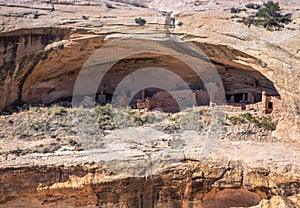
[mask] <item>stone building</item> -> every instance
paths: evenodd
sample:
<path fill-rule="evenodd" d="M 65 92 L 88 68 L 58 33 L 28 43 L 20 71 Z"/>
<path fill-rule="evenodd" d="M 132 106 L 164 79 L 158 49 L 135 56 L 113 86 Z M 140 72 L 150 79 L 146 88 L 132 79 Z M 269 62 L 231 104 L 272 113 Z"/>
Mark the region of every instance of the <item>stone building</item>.
<path fill-rule="evenodd" d="M 176 90 L 168 92 L 161 90 L 152 91 L 150 90 L 144 89 L 133 98 L 129 96 L 124 95 L 120 96 L 118 107 L 123 107 L 129 104 L 132 107 L 138 109 L 143 109 L 152 110 L 157 109 L 161 110 L 165 112 L 177 112 L 184 109 L 197 106 L 208 106 L 213 104 L 210 100 L 209 93 L 205 90 Z M 248 111 L 252 110 L 256 112 L 260 112 L 265 114 L 269 114 L 275 111 L 279 111 L 284 108 L 283 103 L 281 100 L 280 96 L 267 95 L 266 91 L 262 91 L 261 94 L 256 94 L 252 92 L 245 92 L 227 95 L 226 94 L 227 102 L 227 111 L 233 111 L 235 112 L 243 110 L 244 111 Z M 108 96 L 102 93 L 97 96 L 97 102 L 102 105 L 108 102 Z"/>
<path fill-rule="evenodd" d="M 265 91 L 263 91 L 262 96 L 262 109 L 263 113 L 268 114 L 272 113 L 274 111 L 279 111 L 283 109 L 284 109 L 283 102 L 281 100 L 280 96 L 268 96 Z"/>

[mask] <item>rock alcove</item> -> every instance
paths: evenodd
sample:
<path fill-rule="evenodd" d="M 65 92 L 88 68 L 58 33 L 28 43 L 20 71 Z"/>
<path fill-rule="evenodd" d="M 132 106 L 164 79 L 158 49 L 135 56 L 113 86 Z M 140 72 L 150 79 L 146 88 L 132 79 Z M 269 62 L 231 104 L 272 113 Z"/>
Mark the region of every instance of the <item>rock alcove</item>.
<path fill-rule="evenodd" d="M 1 34 L 1 53 L 2 57 L 1 64 L 1 98 L 0 109 L 3 110 L 9 106 L 16 104 L 49 104 L 57 101 L 71 98 L 77 76 L 83 65 L 90 55 L 105 43 L 103 35 L 83 34 L 74 33 L 67 29 L 49 28 L 43 28 L 31 30 L 18 30 L 13 32 Z M 260 61 L 242 52 L 223 45 L 214 45 L 203 43 L 195 43 L 209 58 L 221 79 L 225 92 L 227 104 L 252 104 L 262 101 L 263 90 L 267 96 L 279 96 L 279 92 L 275 87 L 272 81 L 261 72 L 250 66 L 260 68 L 264 64 Z M 206 91 L 205 86 L 200 77 L 183 62 L 173 57 L 162 54 L 154 54 L 145 53 L 131 56 L 119 61 L 110 69 L 101 82 L 98 89 L 98 95 L 103 93 L 106 97 L 101 100 L 109 101 L 119 83 L 132 72 L 145 67 L 160 67 L 171 71 L 181 77 L 189 86 L 192 91 Z M 199 105 L 209 105 L 209 96 L 204 92 L 200 92 L 198 100 Z M 182 90 L 174 83 L 170 83 L 174 85 L 172 90 L 177 91 Z M 151 97 L 155 94 L 151 89 L 147 96 Z M 135 99 L 142 98 L 140 91 L 140 96 L 136 96 Z M 133 104 L 137 100 L 130 102 Z"/>

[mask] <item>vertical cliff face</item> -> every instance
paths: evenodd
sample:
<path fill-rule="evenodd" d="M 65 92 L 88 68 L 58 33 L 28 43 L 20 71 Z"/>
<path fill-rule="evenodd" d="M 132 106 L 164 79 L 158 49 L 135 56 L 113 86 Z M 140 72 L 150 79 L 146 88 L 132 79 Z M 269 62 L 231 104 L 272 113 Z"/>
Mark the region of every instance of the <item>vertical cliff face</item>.
<path fill-rule="evenodd" d="M 3 33 L 0 35 L 1 37 L 0 45 L 1 49 L 1 56 L 2 58 L 0 62 L 1 66 L 1 92 L 3 99 L 1 99 L 0 108 L 2 109 L 11 104 L 17 101 L 22 101 L 22 96 L 24 83 L 39 63 L 45 61 L 50 52 L 44 50 L 46 46 L 54 42 L 62 40 L 67 37 L 69 30 L 58 29 L 54 28 L 47 28 L 42 29 L 37 29 L 33 31 L 29 30 L 20 30 L 9 33 Z"/>
<path fill-rule="evenodd" d="M 299 1 L 279 0 L 286 13 L 293 13 L 294 22 L 281 31 L 271 32 L 259 27 L 249 27 L 231 20 L 230 7 L 243 7 L 248 1 L 239 0 L 209 1 L 130 0 L 100 1 L 96 0 L 84 1 L 54 0 L 54 7 L 47 1 L 0 0 L 0 32 L 0 49 L 0 111 L 25 103 L 36 104 L 47 104 L 71 97 L 78 74 L 86 61 L 96 50 L 115 38 L 141 37 L 152 35 L 159 37 L 170 37 L 178 36 L 180 40 L 191 42 L 207 55 L 222 79 L 228 100 L 235 94 L 250 92 L 260 94 L 265 91 L 270 95 L 280 95 L 287 110 L 274 120 L 278 123 L 276 131 L 263 130 L 257 127 L 253 118 L 242 124 L 228 123 L 230 132 L 220 138 L 220 147 L 213 152 L 214 156 L 206 161 L 198 160 L 200 148 L 204 146 L 202 136 L 197 142 L 197 146 L 187 154 L 181 148 L 196 141 L 185 135 L 173 135 L 153 136 L 154 129 L 146 131 L 143 125 L 140 130 L 140 139 L 147 135 L 152 138 L 147 142 L 139 142 L 135 137 L 124 140 L 124 136 L 130 129 L 112 131 L 108 134 L 96 125 L 98 132 L 88 129 L 88 136 L 94 137 L 96 132 L 107 135 L 91 150 L 81 150 L 76 135 L 77 126 L 67 120 L 61 114 L 68 114 L 68 109 L 37 109 L 38 113 L 26 112 L 1 117 L 0 127 L 6 131 L 0 131 L 0 207 L 137 207 L 141 208 L 156 207 L 204 207 L 208 208 L 223 207 L 253 207 L 257 208 L 290 207 L 300 207 L 299 154 L 297 143 L 300 137 L 299 108 L 300 99 L 299 76 L 299 28 L 300 22 Z M 106 94 L 112 94 L 122 79 L 136 70 L 148 66 L 165 68 L 177 74 L 194 89 L 203 88 L 203 84 L 186 64 L 168 54 L 146 53 L 139 53 L 118 61 L 104 77 L 103 82 L 109 83 L 104 90 Z M 176 26 L 166 32 L 166 17 L 157 9 L 173 10 Z M 142 27 L 135 23 L 136 17 L 141 17 L 148 22 Z M 170 154 L 161 154 L 163 150 L 170 150 Z M 138 7 L 137 3 L 151 8 Z M 22 147 L 20 150 L 15 143 Z"/>
<path fill-rule="evenodd" d="M 93 51 L 102 44 L 102 38 L 98 36 L 86 39 L 81 37 L 70 38 L 70 29 L 45 28 L 31 30 L 20 30 L 9 33 L 5 33 L 1 34 L 1 81 L 0 79 L 1 87 L 0 91 L 3 98 L 0 102 L 0 109 L 2 110 L 8 106 L 13 104 L 32 103 L 48 103 L 71 96 L 76 77 L 83 64 L 92 51 Z"/>
<path fill-rule="evenodd" d="M 69 29 L 49 28 L 21 30 L 1 34 L 1 51 L 2 57 L 0 67 L 0 94 L 2 98 L 0 102 L 0 110 L 2 111 L 10 106 L 21 105 L 25 103 L 38 104 L 47 104 L 72 97 L 75 81 L 83 65 L 92 53 L 111 40 L 104 40 L 108 34 L 98 34 L 85 30 L 73 31 Z M 259 102 L 262 91 L 266 91 L 269 95 L 280 95 L 285 106 L 290 114 L 280 118 L 276 133 L 277 138 L 295 141 L 299 132 L 299 109 L 297 79 L 295 68 L 289 70 L 280 66 L 268 65 L 262 60 L 228 46 L 194 42 L 212 61 L 223 82 L 226 97 L 229 101 L 231 95 L 251 92 L 256 94 L 254 100 Z M 127 75 L 136 70 L 150 66 L 166 68 L 182 77 L 194 89 L 203 88 L 203 84 L 185 63 L 166 55 L 145 53 L 126 58 L 115 64 L 104 78 L 102 83 L 113 83 L 104 89 L 105 93 L 112 94 L 120 81 Z M 291 131 L 285 132 L 287 126 L 291 127 Z M 103 90 L 99 85 L 99 92 Z"/>
<path fill-rule="evenodd" d="M 0 64 L 1 68 L 1 93 L 4 99 L 1 100 L 0 107 L 1 110 L 12 104 L 33 103 L 33 104 L 48 103 L 72 96 L 74 84 L 78 74 L 88 57 L 100 47 L 104 44 L 103 36 L 92 34 L 77 34 L 67 29 L 43 28 L 44 29 L 24 30 L 1 34 L 2 59 Z M 252 64 L 260 65 L 260 62 L 254 58 L 240 51 L 224 46 L 196 43 L 213 62 L 218 73 L 223 82 L 226 94 L 230 95 L 242 92 L 254 92 L 260 94 L 264 90 L 270 95 L 279 95 L 277 90 L 271 81 L 258 71 L 248 66 L 231 61 L 242 57 Z M 204 89 L 204 85 L 195 72 L 184 63 L 179 60 L 167 55 L 145 53 L 147 54 L 138 54 L 120 61 L 114 65 L 102 81 L 102 83 L 113 83 L 105 87 L 104 92 L 112 94 L 119 83 L 125 77 L 136 70 L 146 67 L 160 67 L 165 68 L 179 75 L 193 89 Z"/>
<path fill-rule="evenodd" d="M 0 109 L 1 111 L 10 106 L 16 105 L 21 105 L 25 103 L 36 104 L 47 104 L 72 97 L 75 82 L 80 71 L 83 65 L 92 53 L 111 40 L 104 40 L 108 34 L 97 34 L 86 30 L 72 31 L 71 29 L 49 28 L 38 28 L 30 30 L 18 30 L 11 32 L 1 34 L 1 54 L 2 58 L 0 64 L 0 93 L 2 97 L 0 101 Z M 254 101 L 258 102 L 261 98 L 262 91 L 266 91 L 268 95 L 276 96 L 280 95 L 285 105 L 292 115 L 289 119 L 283 119 L 279 126 L 278 136 L 294 140 L 297 133 L 298 102 L 299 97 L 295 95 L 297 88 L 295 85 L 297 78 L 291 71 L 284 72 L 285 68 L 278 67 L 273 70 L 274 74 L 270 77 L 270 69 L 263 61 L 248 54 L 225 45 L 217 45 L 206 43 L 192 42 L 197 46 L 209 57 L 223 82 L 226 98 L 229 100 L 232 95 L 239 95 L 243 93 L 254 93 Z M 122 79 L 136 70 L 146 67 L 160 67 L 165 68 L 179 75 L 193 89 L 203 89 L 204 87 L 202 82 L 192 70 L 184 63 L 171 56 L 159 54 L 140 53 L 120 61 L 113 66 L 101 82 L 104 83 L 111 83 L 111 86 L 106 85 L 105 89 L 99 86 L 99 92 L 103 91 L 108 94 L 112 94 Z M 294 128 L 290 136 L 286 136 L 282 130 L 288 125 Z M 290 79 L 291 85 L 286 85 L 287 79 Z M 178 90 L 175 86 L 173 90 Z M 284 76 L 278 75 L 284 73 Z"/>
<path fill-rule="evenodd" d="M 299 180 L 279 174 L 274 173 L 269 170 L 260 168 L 248 169 L 244 169 L 241 164 L 232 162 L 229 166 L 223 166 L 218 162 L 202 163 L 194 161 L 187 161 L 178 166 L 147 177 L 138 177 L 140 176 L 126 177 L 122 176 L 125 172 L 121 170 L 117 173 L 96 164 L 90 164 L 71 166 L 47 167 L 13 168 L 2 169 L 0 181 L 1 186 L 0 191 L 1 195 L 0 202 L 0 207 L 9 207 L 18 204 L 18 206 L 54 207 L 74 206 L 85 207 L 89 206 L 110 207 L 112 206 L 145 208 L 146 207 L 203 207 L 207 208 L 220 207 L 250 207 L 258 205 L 263 200 L 271 199 L 275 195 L 279 195 L 287 199 L 291 197 L 280 205 L 294 208 L 296 206 L 289 200 L 295 197 L 299 190 Z"/>

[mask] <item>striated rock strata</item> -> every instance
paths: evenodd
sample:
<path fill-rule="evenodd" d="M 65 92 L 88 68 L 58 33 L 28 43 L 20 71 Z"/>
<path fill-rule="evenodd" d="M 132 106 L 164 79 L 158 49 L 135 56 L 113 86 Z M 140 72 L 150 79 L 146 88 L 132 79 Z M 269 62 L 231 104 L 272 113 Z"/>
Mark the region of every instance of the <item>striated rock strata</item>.
<path fill-rule="evenodd" d="M 289 170 L 288 165 L 282 174 L 263 167 L 257 168 L 245 167 L 244 163 L 232 161 L 218 161 L 203 162 L 188 160 L 180 161 L 170 160 L 164 164 L 165 168 L 160 170 L 152 175 L 144 175 L 144 171 L 150 171 L 151 167 L 145 168 L 142 161 L 113 161 L 102 163 L 88 163 L 81 165 L 75 165 L 67 166 L 63 165 L 47 166 L 18 167 L 2 168 L 0 184 L 1 202 L 0 207 L 13 207 L 19 205 L 33 207 L 98 207 L 190 207 L 273 207 L 274 203 L 279 203 L 275 206 L 290 207 L 296 207 L 300 205 L 299 194 L 300 184 L 299 177 L 295 175 L 294 170 Z M 152 171 L 156 171 L 154 163 Z M 120 166 L 125 167 L 120 170 Z"/>
<path fill-rule="evenodd" d="M 160 168 L 151 167 L 156 164 L 143 155 L 139 161 L 134 159 L 122 161 L 119 157 L 115 160 L 90 160 L 87 153 L 74 154 L 64 153 L 60 155 L 50 154 L 35 154 L 19 157 L 1 157 L 0 192 L 0 207 L 15 207 L 19 206 L 36 207 L 72 207 L 76 206 L 89 207 L 101 206 L 142 207 L 164 206 L 175 207 L 219 207 L 241 206 L 246 207 L 299 207 L 299 151 L 296 147 L 300 137 L 299 108 L 300 99 L 299 76 L 299 33 L 300 17 L 298 1 L 279 1 L 284 11 L 293 13 L 293 23 L 281 31 L 272 32 L 258 27 L 248 27 L 231 20 L 230 8 L 241 6 L 237 1 L 205 1 L 195 4 L 185 1 L 171 4 L 166 1 L 144 1 L 144 5 L 152 8 L 138 7 L 115 1 L 111 2 L 113 9 L 103 1 L 77 1 L 72 3 L 65 1 L 54 1 L 55 10 L 51 12 L 51 4 L 43 1 L 32 6 L 16 0 L 12 2 L 8 1 L 1 1 L 0 14 L 0 111 L 25 103 L 38 104 L 47 104 L 64 99 L 69 99 L 72 95 L 74 83 L 81 68 L 90 55 L 105 44 L 114 39 L 143 34 L 167 35 L 171 37 L 169 33 L 179 36 L 182 40 L 191 41 L 205 52 L 217 69 L 228 93 L 234 92 L 238 88 L 247 88 L 256 81 L 259 87 L 273 95 L 280 95 L 288 113 L 280 118 L 274 135 L 281 140 L 294 143 L 286 146 L 263 144 L 259 150 L 250 151 L 253 146 L 228 144 L 218 157 L 205 161 L 186 155 L 162 163 Z M 189 69 L 182 63 L 170 56 L 144 53 L 128 57 L 115 65 L 106 78 L 114 80 L 116 85 L 127 74 L 141 67 L 150 66 L 164 67 L 180 73 L 187 82 L 193 84 L 195 78 L 188 75 Z M 158 5 L 166 5 L 172 9 L 177 24 L 180 20 L 183 24 L 167 32 L 164 27 L 165 19 Z M 148 23 L 140 28 L 133 19 L 141 15 Z M 234 150 L 231 145 L 239 149 L 238 155 Z M 113 91 L 113 85 L 106 91 Z M 249 1 L 238 1 L 244 4 Z"/>
<path fill-rule="evenodd" d="M 103 1 L 96 5 L 83 6 L 78 3 L 67 4 L 63 2 L 55 2 L 56 11 L 41 10 L 41 14 L 36 20 L 29 15 L 13 17 L 18 14 L 33 10 L 19 6 L 18 1 L 14 1 L 15 7 L 5 6 L 0 9 L 7 13 L 2 19 L 3 31 L 0 36 L 1 59 L 0 64 L 1 70 L 0 91 L 2 99 L 0 101 L 0 111 L 13 104 L 34 103 L 49 103 L 71 97 L 76 78 L 80 70 L 87 59 L 96 49 L 107 43 L 111 39 L 122 37 L 127 34 L 148 33 L 164 34 L 164 18 L 160 12 L 143 8 L 112 2 L 114 9 L 108 9 Z M 209 4 L 205 6 L 203 11 L 182 11 L 176 10 L 176 20 L 184 23 L 181 27 L 177 27 L 170 32 L 184 37 L 186 41 L 193 41 L 211 60 L 216 67 L 224 83 L 225 91 L 233 93 L 238 89 L 250 89 L 254 82 L 259 84 L 259 91 L 266 90 L 271 95 L 280 95 L 291 115 L 287 118 L 283 118 L 281 123 L 284 128 L 289 122 L 292 127 L 290 135 L 285 135 L 278 131 L 279 136 L 288 137 L 295 140 L 294 135 L 299 135 L 299 72 L 298 68 L 299 64 L 299 42 L 297 38 L 299 31 L 296 24 L 299 20 L 299 11 L 294 11 L 292 7 L 283 2 L 282 7 L 287 11 L 293 11 L 294 22 L 291 29 L 273 32 L 267 31 L 263 28 L 253 27 L 249 28 L 235 22 L 230 21 L 230 13 L 225 10 L 231 3 L 223 2 L 223 12 L 220 12 L 220 5 Z M 119 77 L 113 77 L 115 84 L 124 76 L 119 71 L 130 69 L 125 75 L 135 69 L 147 66 L 162 66 L 175 71 L 180 70 L 183 75 L 187 75 L 186 66 L 177 63 L 170 57 L 165 57 L 158 55 L 140 54 L 128 60 L 124 60 L 115 66 L 111 73 L 116 72 Z M 136 15 L 143 16 L 147 21 L 146 26 L 140 27 L 135 24 L 134 19 Z M 206 6 L 212 10 L 205 10 Z M 13 20 L 15 26 L 10 25 Z M 189 77 L 190 81 L 195 78 Z"/>

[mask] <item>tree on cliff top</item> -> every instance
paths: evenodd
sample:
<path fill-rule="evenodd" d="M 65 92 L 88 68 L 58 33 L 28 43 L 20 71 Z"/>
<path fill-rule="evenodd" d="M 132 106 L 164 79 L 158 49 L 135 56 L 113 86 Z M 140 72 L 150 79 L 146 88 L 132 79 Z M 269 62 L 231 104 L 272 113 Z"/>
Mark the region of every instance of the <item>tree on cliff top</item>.
<path fill-rule="evenodd" d="M 262 26 L 268 29 L 273 29 L 277 30 L 282 27 L 284 27 L 282 23 L 287 24 L 290 22 L 291 22 L 291 14 L 282 15 L 280 12 L 280 7 L 278 2 L 274 3 L 273 1 L 267 1 L 269 2 L 263 4 L 262 8 L 258 11 L 256 15 L 257 19 L 255 22 L 257 25 Z"/>

